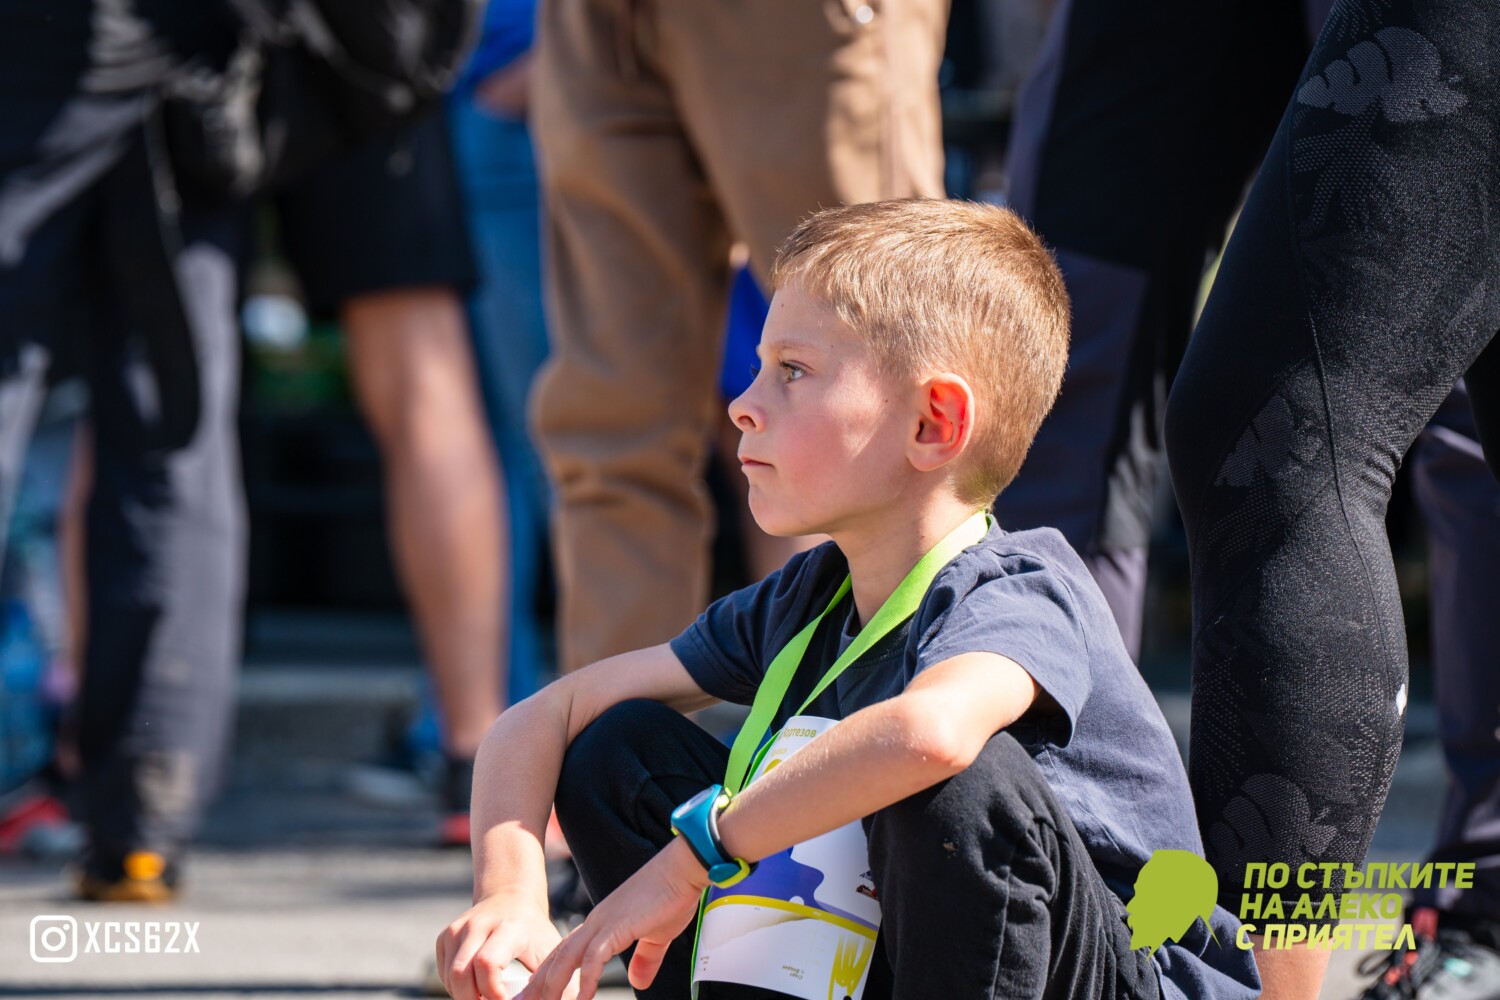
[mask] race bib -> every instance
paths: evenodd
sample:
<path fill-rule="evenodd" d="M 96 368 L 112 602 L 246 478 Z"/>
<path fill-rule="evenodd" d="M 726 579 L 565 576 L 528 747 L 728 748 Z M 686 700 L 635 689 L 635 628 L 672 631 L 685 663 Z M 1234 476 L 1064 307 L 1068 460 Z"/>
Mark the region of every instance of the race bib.
<path fill-rule="evenodd" d="M 710 889 L 700 927 L 693 976 L 694 994 L 700 982 L 713 981 L 760 987 L 807 1000 L 862 1000 L 881 917 L 868 861 L 868 848 L 862 824 L 856 821 L 762 860 L 752 874 L 729 889 Z M 749 783 L 767 774 L 838 721 L 809 716 L 796 716 L 776 735 L 751 774 Z"/>

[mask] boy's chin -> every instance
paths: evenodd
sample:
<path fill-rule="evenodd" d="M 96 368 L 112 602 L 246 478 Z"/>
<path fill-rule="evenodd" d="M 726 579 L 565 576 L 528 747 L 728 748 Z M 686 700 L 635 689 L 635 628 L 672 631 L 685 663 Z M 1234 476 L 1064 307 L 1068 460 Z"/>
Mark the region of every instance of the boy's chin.
<path fill-rule="evenodd" d="M 787 538 L 820 533 L 821 529 L 804 523 L 794 517 L 779 516 L 775 513 L 757 509 L 753 501 L 750 506 L 752 515 L 759 529 L 769 536 Z"/>
<path fill-rule="evenodd" d="M 781 538 L 788 538 L 813 533 L 773 521 L 768 522 L 756 517 L 756 523 L 766 535 Z"/>

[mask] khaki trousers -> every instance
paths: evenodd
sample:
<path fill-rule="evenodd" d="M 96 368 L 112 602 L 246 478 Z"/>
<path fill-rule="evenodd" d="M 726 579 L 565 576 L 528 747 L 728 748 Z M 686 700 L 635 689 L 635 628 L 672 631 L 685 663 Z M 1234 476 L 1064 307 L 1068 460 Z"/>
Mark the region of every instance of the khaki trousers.
<path fill-rule="evenodd" d="M 531 399 L 534 430 L 556 488 L 555 545 L 560 594 L 560 660 L 564 670 L 673 638 L 707 603 L 712 512 L 702 476 L 711 431 L 723 406 L 716 389 L 726 310 L 731 242 L 746 242 L 755 274 L 764 282 L 777 245 L 801 219 L 822 207 L 897 197 L 942 195 L 940 123 L 936 77 L 944 39 L 948 0 L 543 0 L 540 8 L 532 111 L 544 191 L 547 292 L 552 352 Z"/>

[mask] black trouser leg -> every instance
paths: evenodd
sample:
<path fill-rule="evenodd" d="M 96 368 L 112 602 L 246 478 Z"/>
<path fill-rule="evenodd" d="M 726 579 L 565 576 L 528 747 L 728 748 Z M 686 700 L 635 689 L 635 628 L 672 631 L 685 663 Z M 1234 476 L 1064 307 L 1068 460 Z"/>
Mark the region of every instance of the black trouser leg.
<path fill-rule="evenodd" d="M 88 511 L 87 575 L 89 624 L 78 716 L 85 818 L 96 865 L 108 870 L 134 849 L 176 854 L 192 838 L 219 783 L 233 717 L 243 591 L 246 534 L 236 429 L 239 353 L 235 308 L 240 226 L 237 211 L 185 210 L 181 219 L 184 246 L 173 255 L 194 344 L 202 402 L 197 430 L 187 446 L 168 450 L 157 443 L 155 402 L 138 329 L 127 322 L 126 296 L 145 294 L 120 273 L 107 241 L 92 247 L 95 327 L 90 353 L 95 476 Z M 143 156 L 133 153 L 102 186 L 101 200 L 139 197 Z"/>
<path fill-rule="evenodd" d="M 645 865 L 671 838 L 670 813 L 679 804 L 709 785 L 723 782 L 729 749 L 672 708 L 650 701 L 629 701 L 613 707 L 575 738 L 564 759 L 556 800 L 558 818 L 590 897 L 597 903 Z M 675 1000 L 689 997 L 693 925 L 670 947 L 653 986 L 637 995 L 650 1000 Z"/>
<path fill-rule="evenodd" d="M 1131 950 L 1123 903 L 1107 888 L 1066 812 L 1025 749 L 1006 732 L 993 736 L 974 763 L 955 777 L 878 812 L 868 822 L 871 863 L 882 906 L 881 941 L 893 975 L 892 997 L 906 1000 L 940 996 L 948 1000 L 989 1000 L 993 998 L 1157 998 L 1160 989 L 1149 949 Z"/>
<path fill-rule="evenodd" d="M 1153 500 L 1159 462 L 1165 396 L 1188 336 L 1206 255 L 1216 250 L 1242 191 L 1262 155 L 1306 55 L 1301 5 L 1294 0 L 1212 3 L 1183 0 L 1064 0 L 1018 100 L 1009 153 L 1010 205 L 1031 223 L 1056 254 L 1073 306 L 1068 370 L 1059 397 L 1041 427 L 1018 477 L 997 499 L 996 514 L 1006 528 L 1056 527 L 1079 552 L 1108 600 L 1131 656 L 1139 655 Z"/>
<path fill-rule="evenodd" d="M 1123 906 L 1104 884 L 1065 812 L 1030 757 L 1008 733 L 993 738 L 973 766 L 947 782 L 880 811 L 867 821 L 872 862 L 883 912 L 880 940 L 865 996 L 872 999 L 1032 997 L 1157 998 L 1156 972 L 1147 951 L 1131 952 Z M 565 759 L 557 797 L 558 816 L 591 896 L 598 901 L 646 863 L 670 839 L 669 814 L 674 806 L 722 777 L 729 750 L 678 714 L 654 702 L 634 701 L 613 708 L 576 738 Z M 640 996 L 655 999 L 688 997 L 692 939 L 691 931 L 672 945 L 655 984 Z M 762 992 L 714 986 L 714 997 L 764 997 Z"/>

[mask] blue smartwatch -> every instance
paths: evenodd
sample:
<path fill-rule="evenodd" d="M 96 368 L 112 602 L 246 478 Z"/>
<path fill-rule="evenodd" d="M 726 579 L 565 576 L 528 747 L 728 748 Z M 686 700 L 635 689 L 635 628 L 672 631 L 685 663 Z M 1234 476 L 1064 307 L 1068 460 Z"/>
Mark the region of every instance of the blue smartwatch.
<path fill-rule="evenodd" d="M 720 785 L 715 784 L 701 791 L 674 809 L 671 815 L 671 827 L 673 834 L 683 838 L 696 858 L 706 869 L 710 882 L 721 888 L 727 888 L 741 881 L 754 870 L 755 865 L 738 858 L 728 856 L 719 837 L 717 825 L 718 816 L 730 802 L 731 794 Z"/>

